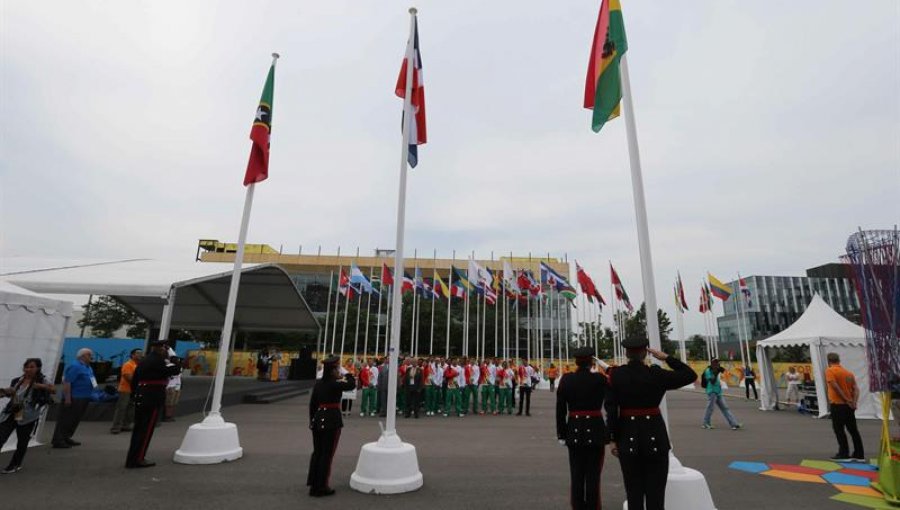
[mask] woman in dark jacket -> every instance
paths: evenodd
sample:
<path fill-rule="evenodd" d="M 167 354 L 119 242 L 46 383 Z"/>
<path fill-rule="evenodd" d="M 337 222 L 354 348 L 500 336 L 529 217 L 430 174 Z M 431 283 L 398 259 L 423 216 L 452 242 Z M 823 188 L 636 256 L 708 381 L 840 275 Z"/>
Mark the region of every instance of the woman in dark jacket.
<path fill-rule="evenodd" d="M 310 488 L 309 495 L 315 497 L 329 496 L 335 492 L 329 485 L 332 460 L 338 444 L 343 425 L 340 406 L 341 396 L 344 391 L 355 389 L 356 383 L 351 374 L 341 375 L 339 358 L 332 357 L 324 361 L 322 378 L 316 382 L 312 392 L 309 411 L 310 423 L 313 439 L 313 451 L 310 462 L 307 484 Z"/>
<path fill-rule="evenodd" d="M 55 391 L 54 386 L 46 381 L 44 376 L 41 372 L 42 362 L 37 358 L 28 358 L 23 365 L 23 375 L 12 380 L 9 388 L 0 388 L 0 397 L 10 397 L 10 400 L 0 413 L 0 447 L 4 444 L 14 431 L 17 436 L 17 447 L 9 464 L 0 474 L 10 474 L 20 471 L 30 438 L 39 421 L 44 406 L 49 403 L 51 393 Z"/>

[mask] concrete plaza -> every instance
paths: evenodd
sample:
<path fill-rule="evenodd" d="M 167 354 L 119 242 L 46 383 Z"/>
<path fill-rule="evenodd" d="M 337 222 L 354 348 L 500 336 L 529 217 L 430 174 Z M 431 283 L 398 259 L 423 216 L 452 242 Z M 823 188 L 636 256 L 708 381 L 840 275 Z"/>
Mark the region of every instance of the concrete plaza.
<path fill-rule="evenodd" d="M 318 508 L 363 509 L 459 509 L 472 505 L 493 509 L 567 509 L 569 477 L 566 450 L 556 443 L 554 427 L 554 395 L 545 391 L 534 394 L 531 417 L 499 416 L 435 417 L 397 420 L 401 438 L 416 445 L 425 484 L 419 492 L 394 496 L 361 495 L 348 487 L 361 444 L 378 438 L 378 424 L 374 418 L 348 417 L 334 463 L 331 483 L 338 493 L 330 498 L 309 498 L 305 485 L 311 442 L 307 424 L 308 395 L 268 405 L 240 405 L 225 407 L 225 418 L 238 424 L 245 457 L 236 462 L 211 466 L 182 466 L 170 461 L 188 426 L 200 419 L 199 415 L 183 416 L 158 428 L 147 458 L 159 462 L 155 468 L 132 470 L 123 469 L 129 434 L 109 435 L 109 423 L 83 422 L 75 437 L 84 445 L 64 451 L 41 447 L 30 450 L 20 473 L 0 477 L 0 500 L 5 508 L 20 508 L 38 503 L 43 507 L 73 509 L 121 508 L 174 510 L 183 508 L 258 509 Z M 828 499 L 837 492 L 831 485 L 793 482 L 736 471 L 727 467 L 735 460 L 798 464 L 804 459 L 825 459 L 837 450 L 829 420 L 814 420 L 791 411 L 760 412 L 754 404 L 736 396 L 729 398 L 730 407 L 746 428 L 738 431 L 728 429 L 720 413 L 714 414 L 714 431 L 699 428 L 706 399 L 701 393 L 682 391 L 670 393 L 669 408 L 676 453 L 684 465 L 703 471 L 719 510 L 771 508 L 795 510 L 857 508 Z M 624 492 L 617 460 L 608 455 L 602 478 L 602 497 L 605 508 L 621 509 Z M 879 442 L 880 422 L 859 422 L 868 455 L 876 454 Z M 5 465 L 11 453 L 5 453 L 0 460 Z"/>

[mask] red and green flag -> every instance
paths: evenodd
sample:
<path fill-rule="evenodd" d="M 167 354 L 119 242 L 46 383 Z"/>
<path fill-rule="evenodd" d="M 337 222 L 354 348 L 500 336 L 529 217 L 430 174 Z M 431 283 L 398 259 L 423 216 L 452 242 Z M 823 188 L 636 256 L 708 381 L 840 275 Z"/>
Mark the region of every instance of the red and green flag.
<path fill-rule="evenodd" d="M 622 93 L 620 77 L 620 60 L 627 50 L 627 44 L 621 7 L 619 0 L 602 0 L 600 12 L 594 34 L 586 80 L 584 103 L 584 107 L 593 110 L 592 125 L 593 132 L 599 132 L 606 122 L 619 116 Z"/>
<path fill-rule="evenodd" d="M 266 180 L 268 176 L 268 171 L 274 85 L 275 64 L 274 60 L 269 71 L 251 129 L 250 138 L 253 142 L 244 181 L 245 186 Z"/>

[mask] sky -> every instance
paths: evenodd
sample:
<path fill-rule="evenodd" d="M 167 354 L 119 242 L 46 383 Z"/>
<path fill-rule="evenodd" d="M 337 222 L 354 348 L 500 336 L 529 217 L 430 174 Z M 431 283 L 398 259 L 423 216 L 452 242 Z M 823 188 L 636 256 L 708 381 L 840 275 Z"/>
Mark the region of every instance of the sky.
<path fill-rule="evenodd" d="M 281 54 L 276 70 L 270 177 L 256 188 L 248 241 L 296 250 L 370 254 L 395 243 L 401 101 L 392 94 L 409 30 L 408 1 L 66 1 L 0 2 L 0 257 L 84 258 L 154 258 L 193 261 L 198 238 L 236 241 L 245 191 L 242 182 L 250 148 L 249 131 L 273 50 Z M 687 334 L 703 332 L 696 291 L 707 270 L 727 281 L 737 275 L 803 275 L 806 268 L 837 260 L 856 228 L 890 228 L 900 221 L 900 4 L 894 0 L 869 0 L 850 4 L 836 0 L 644 2 L 622 0 L 658 300 L 672 314 L 671 284 L 680 270 L 692 311 L 685 316 Z M 586 68 L 600 1 L 474 0 L 419 0 L 419 26 L 428 119 L 428 143 L 419 149 L 419 166 L 409 173 L 405 251 L 444 257 L 475 252 L 476 256 L 546 254 L 579 262 L 609 294 L 608 262 L 614 263 L 634 303 L 644 300 L 624 120 L 616 118 L 595 135 L 582 103 Z"/>

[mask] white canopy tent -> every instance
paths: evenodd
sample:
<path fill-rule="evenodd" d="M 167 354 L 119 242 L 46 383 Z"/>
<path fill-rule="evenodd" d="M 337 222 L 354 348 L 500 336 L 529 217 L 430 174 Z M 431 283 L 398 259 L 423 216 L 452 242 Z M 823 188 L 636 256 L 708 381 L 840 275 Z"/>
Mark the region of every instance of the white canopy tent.
<path fill-rule="evenodd" d="M 68 295 L 109 295 L 144 318 L 156 328 L 163 323 L 167 303 L 171 328 L 206 330 L 219 330 L 223 325 L 229 285 L 232 277 L 231 264 L 189 262 L 185 263 L 143 259 L 114 261 L 23 261 L 6 259 L 3 263 L 0 279 L 34 292 Z M 244 264 L 242 271 L 233 329 L 243 331 L 318 331 L 319 325 L 309 307 L 284 269 L 274 264 Z"/>
<path fill-rule="evenodd" d="M 72 315 L 72 303 L 37 294 L 0 280 L 0 386 L 6 387 L 12 379 L 21 375 L 23 361 L 28 358 L 40 358 L 43 363 L 43 372 L 52 382 L 64 339 L 65 330 Z M 15 434 L 7 442 L 7 449 L 14 449 Z"/>
<path fill-rule="evenodd" d="M 757 359 L 759 364 L 761 381 L 761 410 L 774 410 L 777 402 L 777 383 L 774 379 L 771 357 L 771 348 L 795 346 L 809 347 L 817 398 L 819 403 L 819 418 L 829 415 L 827 401 L 827 390 L 825 380 L 826 356 L 830 351 L 840 355 L 842 365 L 855 375 L 860 392 L 858 407 L 856 414 L 857 418 L 875 419 L 881 415 L 880 406 L 877 397 L 869 392 L 869 379 L 866 349 L 866 338 L 864 328 L 849 321 L 833 310 L 817 293 L 801 317 L 792 325 L 780 333 L 757 343 Z"/>

